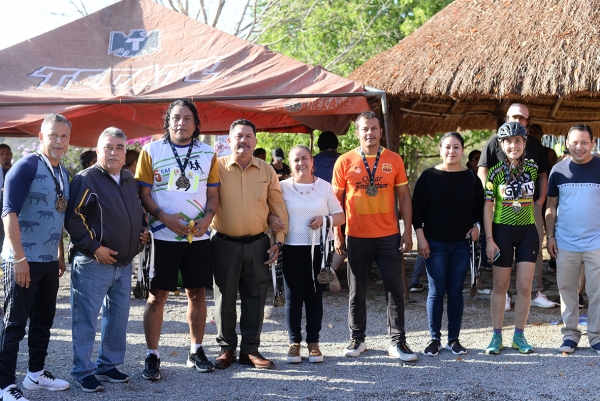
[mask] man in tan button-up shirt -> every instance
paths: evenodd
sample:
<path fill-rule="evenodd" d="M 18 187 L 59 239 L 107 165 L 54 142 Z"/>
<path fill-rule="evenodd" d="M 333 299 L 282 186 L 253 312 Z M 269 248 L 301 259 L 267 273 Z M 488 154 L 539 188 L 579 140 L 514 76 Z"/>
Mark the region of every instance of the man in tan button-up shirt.
<path fill-rule="evenodd" d="M 220 205 L 212 222 L 216 232 L 211 241 L 211 254 L 215 284 L 215 318 L 218 332 L 216 338 L 222 350 L 215 362 L 216 367 L 222 369 L 229 367 L 234 359 L 238 340 L 236 330 L 236 301 L 239 289 L 242 312 L 240 318 L 241 341 L 239 363 L 261 368 L 274 368 L 273 362 L 263 357 L 258 351 L 260 341 L 269 276 L 268 265 L 276 260 L 281 249 L 288 221 L 288 217 L 276 173 L 267 163 L 251 155 L 257 143 L 255 126 L 249 120 L 235 120 L 231 126 L 228 140 L 233 154 L 218 159 Z M 268 229 L 267 219 L 270 212 L 283 222 L 284 229 L 274 234 L 275 243 L 271 246 L 269 238 L 265 233 Z"/>

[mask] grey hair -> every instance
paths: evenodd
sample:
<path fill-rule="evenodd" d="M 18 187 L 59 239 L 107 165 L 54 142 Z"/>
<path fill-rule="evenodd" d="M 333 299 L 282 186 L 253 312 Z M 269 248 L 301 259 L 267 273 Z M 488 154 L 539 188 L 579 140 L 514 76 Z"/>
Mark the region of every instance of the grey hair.
<path fill-rule="evenodd" d="M 126 142 L 127 138 L 123 131 L 121 129 L 114 127 L 110 127 L 106 129 L 100 134 L 99 140 L 99 142 L 101 138 L 108 137 L 114 137 L 122 139 Z"/>
<path fill-rule="evenodd" d="M 72 124 L 71 123 L 67 118 L 62 115 L 54 113 L 51 113 L 45 117 L 42 123 L 42 128 L 45 126 L 49 127 L 54 123 L 64 123 L 68 125 L 70 130 L 72 128 Z"/>

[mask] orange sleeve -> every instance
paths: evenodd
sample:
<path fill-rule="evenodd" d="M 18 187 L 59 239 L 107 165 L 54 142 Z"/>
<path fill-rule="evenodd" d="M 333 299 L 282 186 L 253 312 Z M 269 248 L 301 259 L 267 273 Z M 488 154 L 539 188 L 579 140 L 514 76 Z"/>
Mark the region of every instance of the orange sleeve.
<path fill-rule="evenodd" d="M 396 168 L 397 173 L 395 179 L 395 186 L 405 185 L 408 184 L 408 179 L 406 173 L 405 168 L 402 157 L 398 155 L 398 161 L 397 170 Z"/>

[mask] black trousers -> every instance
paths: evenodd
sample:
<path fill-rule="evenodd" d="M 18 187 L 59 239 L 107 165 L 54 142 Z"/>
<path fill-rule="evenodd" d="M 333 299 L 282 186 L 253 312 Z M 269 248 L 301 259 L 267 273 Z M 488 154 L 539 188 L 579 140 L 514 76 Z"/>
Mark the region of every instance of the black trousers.
<path fill-rule="evenodd" d="M 59 266 L 57 261 L 53 262 L 29 262 L 31 282 L 28 288 L 17 285 L 14 279 L 14 269 L 12 263 L 7 263 L 5 267 L 4 285 L 5 297 L 5 316 L 0 328 L 0 389 L 16 383 L 15 374 L 20 341 L 24 338 L 28 317 L 30 320 L 28 336 L 29 360 L 29 372 L 43 371 L 50 337 L 50 332 L 55 314 L 57 293 L 59 285 Z"/>
<path fill-rule="evenodd" d="M 285 245 L 283 252 L 283 269 L 286 303 L 285 312 L 290 343 L 301 343 L 302 339 L 301 326 L 303 304 L 306 312 L 306 342 L 310 344 L 319 341 L 319 333 L 321 329 L 323 312 L 323 304 L 322 299 L 323 285 L 317 281 L 316 277 L 320 270 L 321 262 L 321 255 L 320 246 L 315 246 L 314 257 L 311 270 L 311 246 L 303 246 Z"/>
<path fill-rule="evenodd" d="M 240 353 L 252 353 L 258 351 L 264 316 L 264 309 L 270 277 L 268 265 L 263 264 L 268 258 L 267 251 L 271 245 L 267 235 L 250 243 L 237 242 L 221 238 L 215 235 L 211 239 L 211 257 L 214 277 L 215 315 L 215 320 L 217 328 L 217 341 L 222 349 L 236 350 L 238 339 L 236 331 L 236 323 L 237 317 L 236 308 L 237 294 L 239 290 L 241 302 L 240 330 L 242 338 L 240 348 Z"/>
<path fill-rule="evenodd" d="M 367 313 L 366 308 L 366 294 L 372 262 L 376 262 L 382 277 L 387 305 L 387 320 L 388 334 L 393 344 L 405 341 L 404 320 L 404 305 L 401 266 L 402 253 L 398 250 L 400 243 L 400 234 L 377 238 L 359 238 L 348 236 L 346 242 L 347 246 L 348 260 L 349 307 L 348 322 L 351 338 L 364 340 L 366 336 Z"/>

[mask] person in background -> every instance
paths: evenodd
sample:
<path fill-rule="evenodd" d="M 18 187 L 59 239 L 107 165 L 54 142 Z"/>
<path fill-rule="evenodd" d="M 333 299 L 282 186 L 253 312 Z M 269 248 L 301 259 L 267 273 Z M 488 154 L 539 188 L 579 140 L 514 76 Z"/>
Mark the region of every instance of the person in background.
<path fill-rule="evenodd" d="M 264 161 L 266 161 L 266 158 L 267 154 L 265 149 L 263 148 L 256 148 L 253 152 L 253 157 L 256 157 Z"/>
<path fill-rule="evenodd" d="M 275 171 L 280 182 L 281 181 L 290 177 L 291 172 L 290 168 L 287 164 L 283 163 L 284 157 L 284 151 L 280 148 L 275 148 L 272 153 L 272 160 L 271 165 Z"/>
<path fill-rule="evenodd" d="M 80 156 L 80 164 L 83 170 L 91 166 L 96 163 L 97 159 L 97 153 L 92 150 L 88 150 L 90 151 L 83 152 Z"/>
<path fill-rule="evenodd" d="M 474 150 L 469 153 L 468 157 L 468 161 L 465 166 L 469 169 L 473 171 L 477 174 L 478 168 L 478 164 L 480 159 L 481 153 L 482 152 L 478 150 Z"/>
<path fill-rule="evenodd" d="M 332 179 L 334 166 L 336 161 L 341 155 L 337 151 L 339 144 L 337 136 L 332 131 L 324 131 L 318 136 L 317 145 L 321 152 L 314 157 L 314 175 L 330 183 Z M 341 290 L 341 285 L 337 276 L 337 272 L 347 256 L 336 253 L 334 253 L 332 261 L 332 266 L 333 279 L 329 286 L 329 290 L 333 293 L 339 293 Z M 341 230 L 345 230 L 343 226 Z"/>
<path fill-rule="evenodd" d="M 542 138 L 544 134 L 542 129 L 540 125 L 536 124 L 533 124 L 528 127 L 528 135 L 536 139 L 541 142 Z M 548 160 L 550 169 L 559 161 L 556 153 L 554 149 L 544 146 L 544 149 L 547 153 Z M 556 259 L 552 257 L 548 263 L 548 272 L 552 273 L 556 273 Z M 541 209 L 544 211 L 546 210 L 546 201 Z"/>
<path fill-rule="evenodd" d="M 425 259 L 429 288 L 427 303 L 427 310 L 431 338 L 423 354 L 429 356 L 436 356 L 442 348 L 441 341 L 441 332 L 444 298 L 447 294 L 448 339 L 446 348 L 456 355 L 466 354 L 467 350 L 460 344 L 459 339 L 463 313 L 463 285 L 469 268 L 470 254 L 469 240 L 477 241 L 480 233 L 483 214 L 483 186 L 473 171 L 465 168 L 460 165 L 464 149 L 464 140 L 458 132 L 450 132 L 441 137 L 439 148 L 442 163 L 423 171 L 416 183 L 412 199 L 413 207 L 413 225 L 417 234 L 419 255 Z"/>
<path fill-rule="evenodd" d="M 2 167 L 2 174 L 0 174 L 0 189 L 4 189 L 4 180 L 7 173 L 10 168 L 11 168 L 13 155 L 10 146 L 6 144 L 0 144 L 0 164 Z M 5 238 L 3 221 L 0 218 L 0 248 L 1 248 Z M 3 192 L 0 191 L 0 205 L 2 204 L 2 200 Z M 2 265 L 4 266 L 6 262 L 2 261 Z"/>
<path fill-rule="evenodd" d="M 504 157 L 495 165 L 490 168 L 485 186 L 484 222 L 487 239 L 486 256 L 493 261 L 493 286 L 491 298 L 491 315 L 493 330 L 492 340 L 484 352 L 497 355 L 503 347 L 502 338 L 502 331 L 505 307 L 505 297 L 511 278 L 513 259 L 516 259 L 516 279 L 517 293 L 515 305 L 515 331 L 513 336 L 512 347 L 525 354 L 534 352 L 533 347 L 527 343 L 524 333 L 531 302 L 530 296 L 539 242 L 535 221 L 533 201 L 537 176 L 537 165 L 533 160 L 525 158 L 525 150 L 527 138 L 527 132 L 524 126 L 517 122 L 507 122 L 500 127 L 497 134 Z"/>
<path fill-rule="evenodd" d="M 3 175 L 4 176 L 6 176 L 6 174 L 11 167 L 12 166 L 12 162 L 13 156 L 10 146 L 6 144 L 0 144 L 0 166 L 2 167 Z"/>
<path fill-rule="evenodd" d="M 323 287 L 316 279 L 322 267 L 322 243 L 327 247 L 327 238 L 323 238 L 322 229 L 325 220 L 331 218 L 331 227 L 338 226 L 344 222 L 344 214 L 340 202 L 335 196 L 330 183 L 313 175 L 313 158 L 308 147 L 297 145 L 290 150 L 289 159 L 292 169 L 292 176 L 280 183 L 283 197 L 289 216 L 288 230 L 284 240 L 283 269 L 286 303 L 285 308 L 290 344 L 288 350 L 287 363 L 301 363 L 300 351 L 302 338 L 301 324 L 303 303 L 306 311 L 306 340 L 309 353 L 308 362 L 323 362 L 323 357 L 318 345 L 323 313 L 322 295 Z"/>
<path fill-rule="evenodd" d="M 128 170 L 134 174 L 136 170 L 140 153 L 137 150 L 129 149 L 126 152 L 125 159 L 124 168 Z"/>
<path fill-rule="evenodd" d="M 541 143 L 542 139 L 544 135 L 542 128 L 539 124 L 533 124 L 528 127 L 528 135 L 534 138 Z M 544 146 L 543 147 L 546 152 L 550 169 L 558 162 L 558 157 L 554 149 Z"/>
<path fill-rule="evenodd" d="M 317 145 L 319 147 L 320 153 L 314 156 L 314 175 L 330 183 L 332 179 L 334 166 L 336 161 L 341 155 L 337 150 L 339 143 L 337 136 L 330 131 L 324 131 L 318 136 Z"/>

